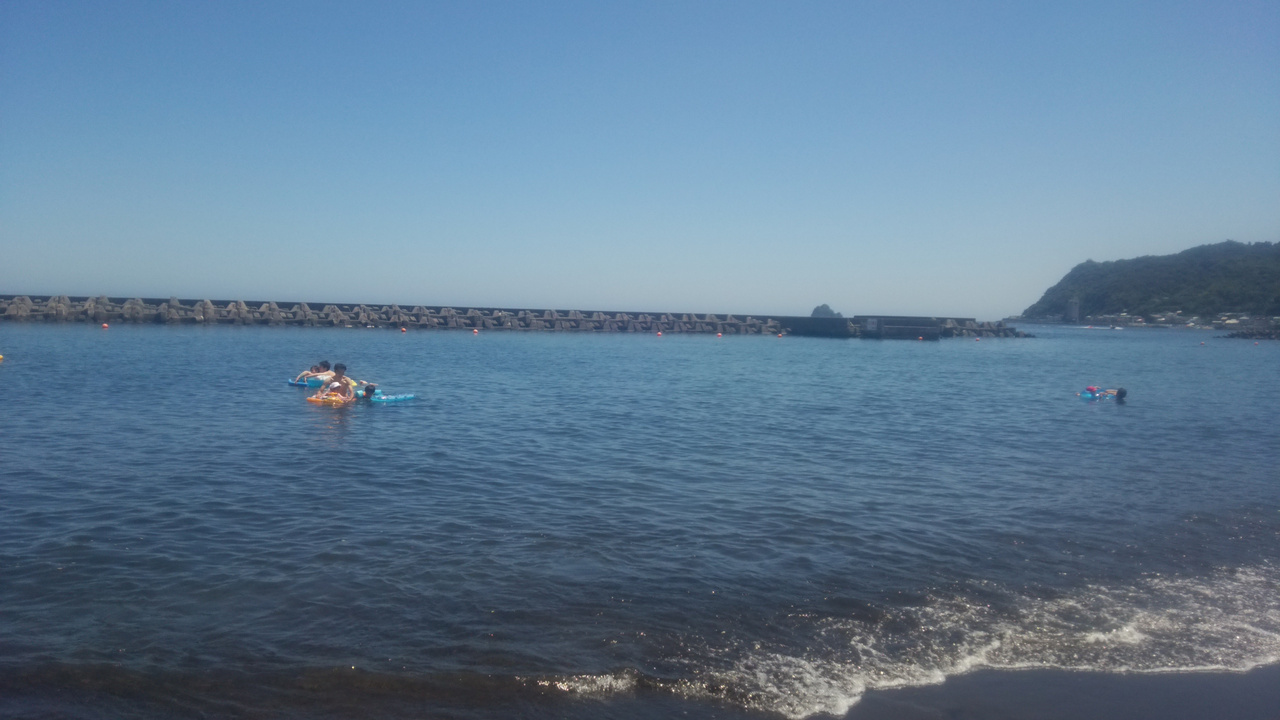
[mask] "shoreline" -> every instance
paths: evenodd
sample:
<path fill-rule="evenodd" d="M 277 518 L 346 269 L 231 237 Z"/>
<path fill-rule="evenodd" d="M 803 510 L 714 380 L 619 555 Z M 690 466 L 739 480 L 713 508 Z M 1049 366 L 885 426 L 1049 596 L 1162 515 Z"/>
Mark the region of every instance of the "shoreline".
<path fill-rule="evenodd" d="M 95 718 L 125 715 L 137 717 L 231 717 L 268 715 L 283 718 L 362 718 L 374 714 L 394 719 L 436 714 L 486 718 L 519 716 L 563 720 L 657 720 L 674 716 L 731 720 L 779 720 L 783 715 L 644 686 L 603 697 L 565 695 L 521 682 L 512 683 L 485 676 L 414 678 L 323 667 L 261 676 L 230 670 L 200 672 L 199 678 L 164 672 L 138 672 L 108 664 L 54 665 L 35 668 L 8 667 L 0 678 L 0 713 L 12 718 L 49 717 Z M 868 690 L 841 720 L 1207 720 L 1276 720 L 1280 715 L 1280 663 L 1240 671 L 1181 671 L 1130 673 L 1051 669 L 982 669 L 948 678 L 940 684 Z M 818 713 L 804 716 L 803 720 L 819 720 L 832 715 Z M 244 712 L 219 713 L 230 705 Z"/>
<path fill-rule="evenodd" d="M 1280 716 L 1280 664 L 1269 664 L 1242 671 L 1219 670 L 1116 673 L 1051 669 L 983 669 L 949 678 L 937 685 L 871 690 L 844 716 L 844 720 L 1061 720 L 1084 718 L 1095 720 L 1213 720 L 1220 717 L 1236 720 L 1277 720 Z"/>

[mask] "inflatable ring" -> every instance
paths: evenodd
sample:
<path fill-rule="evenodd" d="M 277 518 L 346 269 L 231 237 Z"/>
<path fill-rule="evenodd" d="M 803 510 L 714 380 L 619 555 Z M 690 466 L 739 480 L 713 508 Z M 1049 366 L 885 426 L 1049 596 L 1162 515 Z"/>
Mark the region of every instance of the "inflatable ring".
<path fill-rule="evenodd" d="M 345 404 L 351 401 L 351 399 L 338 395 L 330 393 L 320 397 L 308 397 L 307 402 L 337 406 Z"/>

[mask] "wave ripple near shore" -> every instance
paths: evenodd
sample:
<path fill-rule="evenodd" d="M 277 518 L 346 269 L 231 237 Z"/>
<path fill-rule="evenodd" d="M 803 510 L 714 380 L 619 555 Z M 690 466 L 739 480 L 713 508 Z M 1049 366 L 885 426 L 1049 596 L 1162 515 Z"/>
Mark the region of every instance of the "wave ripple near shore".
<path fill-rule="evenodd" d="M 308 717 L 304 698 L 383 687 L 388 717 L 405 697 L 480 717 L 503 715 L 484 696 L 545 709 L 583 701 L 642 715 L 665 697 L 791 717 L 846 712 L 869 689 L 930 683 L 978 668 L 1060 668 L 1128 672 L 1247 668 L 1277 661 L 1280 492 L 1273 481 L 1280 443 L 1280 381 L 1272 348 L 1229 344 L 1204 350 L 1177 332 L 1106 336 L 1048 330 L 1036 341 L 916 344 L 765 339 L 438 335 L 222 328 L 121 328 L 103 336 L 85 328 L 4 326 L 6 396 L 0 423 L 0 571 L 1 667 L 47 690 L 84 669 L 110 667 L 103 682 L 195 708 L 277 702 Z M 420 402 L 340 409 L 310 407 L 282 378 L 322 354 Z M 1121 379 L 1132 391 L 1128 405 L 1080 403 L 1072 392 L 1100 376 Z M 257 678 L 218 684 L 189 698 L 158 678 L 223 676 Z M 232 357 L 236 389 L 222 384 Z M 110 373 L 85 372 L 85 357 Z"/>

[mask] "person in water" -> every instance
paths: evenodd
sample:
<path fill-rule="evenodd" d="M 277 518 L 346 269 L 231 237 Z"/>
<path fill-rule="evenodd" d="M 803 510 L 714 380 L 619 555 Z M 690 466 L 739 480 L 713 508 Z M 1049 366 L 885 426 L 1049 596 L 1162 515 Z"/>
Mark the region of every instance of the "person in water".
<path fill-rule="evenodd" d="M 332 376 L 333 372 L 330 369 L 330 364 L 327 360 L 323 360 L 317 365 L 313 365 L 309 370 L 299 374 L 295 379 L 295 383 L 311 377 L 320 377 L 322 380 Z"/>
<path fill-rule="evenodd" d="M 335 397 L 347 400 L 354 399 L 353 387 L 350 379 L 346 377 L 346 367 L 343 363 L 334 364 L 332 375 L 315 395 L 316 398 Z"/>
<path fill-rule="evenodd" d="M 308 378 L 316 376 L 322 371 L 319 365 L 313 365 L 310 369 L 301 373 L 295 378 L 293 382 L 301 382 Z"/>
<path fill-rule="evenodd" d="M 377 388 L 375 384 L 370 383 L 365 385 L 360 396 L 367 400 L 372 400 L 377 390 Z"/>
<path fill-rule="evenodd" d="M 1108 399 L 1113 399 L 1119 404 L 1124 404 L 1127 396 L 1127 391 L 1124 387 L 1113 389 L 1102 389 L 1096 386 L 1089 386 L 1081 393 L 1077 393 L 1078 396 L 1099 400 Z"/>
<path fill-rule="evenodd" d="M 1127 396 L 1127 390 L 1121 386 L 1120 388 L 1104 390 L 1100 393 L 1104 396 L 1113 398 L 1117 404 L 1124 404 Z"/>

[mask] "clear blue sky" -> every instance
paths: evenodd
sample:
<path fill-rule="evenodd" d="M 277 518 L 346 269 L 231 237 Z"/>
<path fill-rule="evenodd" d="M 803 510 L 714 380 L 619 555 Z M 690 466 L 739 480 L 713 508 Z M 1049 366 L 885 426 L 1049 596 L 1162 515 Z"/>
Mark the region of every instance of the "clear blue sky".
<path fill-rule="evenodd" d="M 0 4 L 0 292 L 679 311 L 804 314 L 823 301 L 843 313 L 947 314 L 993 319 L 1021 311 L 1078 262 L 1170 253 L 1213 241 L 1280 241 L 1280 2 L 698 2 L 60 2 L 8 0 Z"/>

